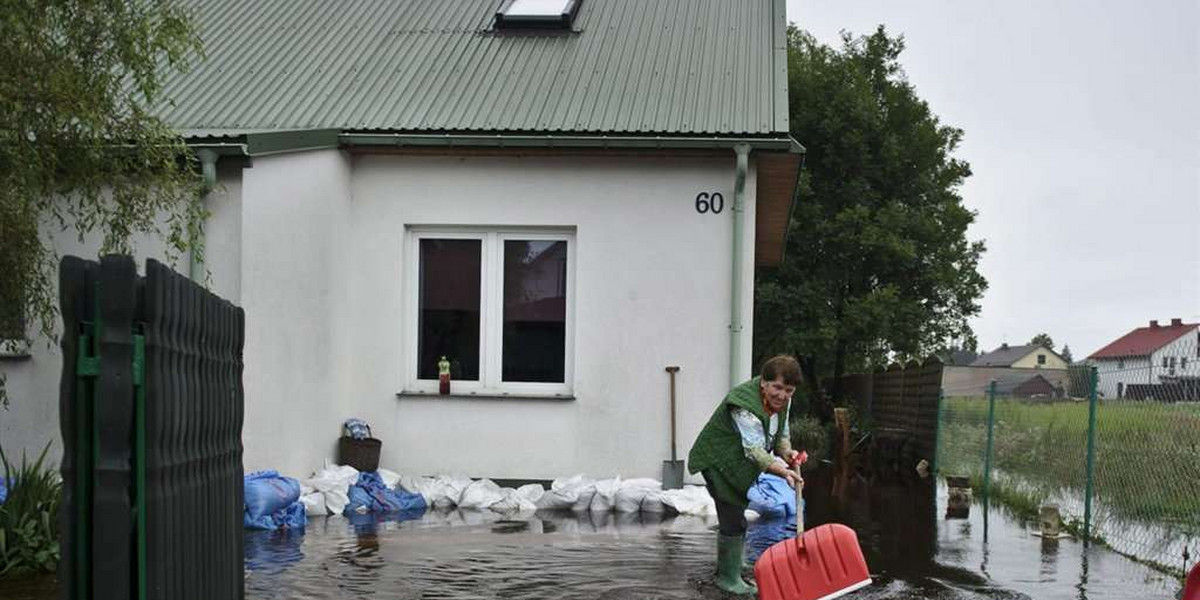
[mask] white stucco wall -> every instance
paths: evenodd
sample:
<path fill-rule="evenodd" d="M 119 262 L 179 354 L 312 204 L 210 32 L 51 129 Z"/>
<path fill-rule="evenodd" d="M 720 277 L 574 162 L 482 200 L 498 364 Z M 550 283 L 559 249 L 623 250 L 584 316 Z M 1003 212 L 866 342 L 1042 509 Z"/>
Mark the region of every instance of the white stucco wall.
<path fill-rule="evenodd" d="M 245 170 L 223 164 L 220 190 L 210 198 L 207 262 L 213 290 L 246 309 L 244 446 L 246 469 L 272 468 L 303 478 L 333 457 L 341 422 L 352 415 L 367 419 L 384 443 L 383 465 L 396 471 L 424 474 L 451 472 L 479 477 L 546 478 L 586 471 L 595 476 L 659 476 L 662 460 L 669 458 L 667 365 L 678 365 L 679 453 L 681 459 L 729 384 L 729 326 L 734 154 L 718 158 L 576 157 L 480 157 L 355 155 L 329 150 L 258 158 Z M 404 386 L 408 357 L 404 313 L 407 226 L 559 227 L 574 232 L 574 400 L 540 400 L 396 397 Z M 15 406 L 0 418 L 0 440 L 6 450 L 37 447 L 57 435 L 58 350 L 39 349 L 32 360 L 0 364 L 9 378 Z M 747 186 L 742 375 L 749 375 L 752 322 L 755 175 L 752 161 Z M 727 207 L 720 215 L 696 213 L 693 200 L 701 191 L 724 193 Z M 74 248 L 63 235 L 59 251 L 94 254 L 94 248 Z M 139 254 L 155 254 L 154 243 L 141 244 Z"/>
<path fill-rule="evenodd" d="M 356 156 L 349 261 L 355 268 L 347 271 L 347 334 L 353 342 L 347 361 L 349 392 L 358 415 L 369 420 L 384 441 L 384 463 L 394 470 L 425 474 L 452 472 L 473 476 L 544 478 L 584 471 L 597 476 L 660 476 L 661 461 L 669 457 L 667 365 L 678 365 L 679 451 L 682 457 L 728 385 L 730 281 L 734 156 L 727 159 L 565 158 L 472 158 L 376 156 Z M 574 227 L 576 255 L 574 361 L 574 401 L 396 398 L 404 383 L 407 344 L 403 343 L 405 225 L 450 225 Z M 721 191 L 728 200 L 722 215 L 698 214 L 693 206 L 697 192 Z M 753 275 L 748 274 L 743 302 L 746 312 L 744 344 L 749 349 Z M 744 255 L 748 268 L 753 262 L 753 226 L 749 226 Z M 753 173 L 748 183 L 747 223 L 753 224 Z M 743 370 L 750 371 L 748 351 Z"/>
<path fill-rule="evenodd" d="M 346 228 L 350 204 L 350 163 L 346 155 L 334 150 L 256 158 L 252 168 L 243 171 L 241 305 L 246 312 L 245 365 L 244 463 L 247 470 L 270 468 L 301 478 L 320 468 L 326 458 L 332 458 L 341 423 L 348 415 L 351 398 L 341 382 L 347 351 L 339 331 L 345 325 L 339 320 L 355 311 L 345 310 L 345 288 L 340 280 L 344 272 L 357 268 L 346 258 L 343 248 L 353 236 Z"/>
<path fill-rule="evenodd" d="M 30 345 L 31 357 L 18 359 L 0 359 L 0 372 L 6 376 L 10 404 L 7 410 L 0 410 L 0 446 L 9 457 L 19 461 L 22 452 L 26 452 L 31 460 L 50 442 L 49 460 L 57 465 L 62 450 L 58 416 L 59 389 L 62 365 L 60 347 L 36 335 Z M 240 259 L 240 236 L 235 232 L 240 225 L 241 168 L 224 164 L 218 174 L 218 187 L 207 197 L 207 207 L 211 214 L 208 229 L 210 289 L 236 303 L 240 280 L 237 264 Z M 46 226 L 59 256 L 73 255 L 93 259 L 97 257 L 101 243 L 100 235 L 89 235 L 81 242 L 73 229 L 64 231 Z M 145 259 L 154 258 L 168 263 L 182 273 L 188 273 L 187 256 L 178 256 L 176 262 L 169 261 L 164 244 L 155 236 L 139 235 L 133 238 L 134 254 L 140 272 L 144 272 Z M 37 334 L 32 327 L 28 333 Z"/>

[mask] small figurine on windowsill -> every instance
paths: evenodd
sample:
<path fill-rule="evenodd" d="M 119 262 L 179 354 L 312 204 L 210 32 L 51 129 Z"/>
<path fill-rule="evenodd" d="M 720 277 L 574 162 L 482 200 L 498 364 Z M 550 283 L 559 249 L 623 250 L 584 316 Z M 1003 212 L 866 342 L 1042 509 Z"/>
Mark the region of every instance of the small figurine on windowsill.
<path fill-rule="evenodd" d="M 442 356 L 438 362 L 439 384 L 439 394 L 444 395 L 450 395 L 450 369 L 451 365 L 445 356 Z"/>

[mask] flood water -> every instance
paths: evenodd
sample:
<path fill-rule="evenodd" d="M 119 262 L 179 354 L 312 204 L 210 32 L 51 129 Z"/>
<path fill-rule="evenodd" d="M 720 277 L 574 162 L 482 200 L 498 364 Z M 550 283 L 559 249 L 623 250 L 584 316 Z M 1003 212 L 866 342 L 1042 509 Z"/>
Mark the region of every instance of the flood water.
<path fill-rule="evenodd" d="M 314 518 L 304 532 L 246 532 L 246 598 L 254 600 L 305 598 L 428 599 L 565 598 L 600 600 L 726 598 L 710 581 L 715 559 L 716 519 L 654 514 L 536 513 L 505 517 L 490 511 L 456 511 L 398 515 Z M 1070 538 L 1044 542 L 1008 515 L 994 509 L 985 521 L 981 504 L 973 505 L 968 519 L 945 520 L 945 493 L 928 480 L 871 485 L 851 483 L 842 501 L 834 501 L 819 473 L 806 484 L 807 526 L 833 521 L 849 524 L 857 530 L 875 583 L 847 598 L 878 600 L 922 599 L 1173 600 L 1178 588 L 1175 580 L 1101 548 L 1087 548 Z M 787 522 L 762 520 L 752 523 L 747 538 L 748 555 L 754 556 L 774 542 L 794 535 L 794 526 Z M 52 581 L 0 582 L 1 598 L 40 600 L 56 597 Z"/>
<path fill-rule="evenodd" d="M 317 518 L 303 535 L 247 531 L 247 598 L 345 598 L 404 599 L 427 598 L 573 598 L 597 600 L 724 598 L 711 582 L 715 551 L 715 519 L 649 514 L 534 514 L 507 518 L 487 512 L 451 511 L 393 517 Z M 849 485 L 844 502 L 833 501 L 817 476 L 806 489 L 809 527 L 830 521 L 845 522 L 857 530 L 876 584 L 849 597 L 865 599 L 926 599 L 1149 600 L 1175 598 L 1176 581 L 1104 549 L 1087 548 L 1071 538 L 1044 542 L 1006 514 L 991 510 L 985 544 L 983 507 L 976 503 L 968 520 L 944 520 L 945 496 L 929 481 Z M 761 520 L 752 523 L 747 544 L 750 556 L 795 533 L 792 523 Z"/>

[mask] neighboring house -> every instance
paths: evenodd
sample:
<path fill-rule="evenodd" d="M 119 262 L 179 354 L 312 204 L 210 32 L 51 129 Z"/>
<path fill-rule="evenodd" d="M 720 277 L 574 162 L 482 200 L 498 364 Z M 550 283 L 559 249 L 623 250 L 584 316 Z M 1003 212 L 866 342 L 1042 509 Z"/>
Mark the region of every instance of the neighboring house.
<path fill-rule="evenodd" d="M 1003 343 L 999 348 L 978 357 L 970 366 L 975 367 L 999 367 L 1019 369 L 1042 369 L 1065 370 L 1069 364 L 1059 355 L 1046 347 L 1039 345 L 1010 346 Z"/>
<path fill-rule="evenodd" d="M 1088 357 L 1088 361 L 1097 368 L 1100 394 L 1110 398 L 1123 398 L 1131 395 L 1138 398 L 1155 397 L 1152 389 L 1143 386 L 1176 385 L 1183 383 L 1182 389 L 1195 390 L 1195 382 L 1200 376 L 1200 324 L 1188 324 L 1177 318 L 1171 320 L 1170 325 L 1162 325 L 1157 321 L 1150 321 L 1149 326 L 1137 328 L 1100 349 Z M 1139 386 L 1135 394 L 1127 394 L 1131 386 Z"/>
<path fill-rule="evenodd" d="M 945 365 L 943 369 L 942 380 L 942 391 L 948 397 L 983 396 L 987 394 L 992 382 L 996 382 L 996 392 L 998 396 L 1013 397 L 1057 397 L 1064 396 L 1069 386 L 1068 369 L 1049 369 L 963 366 Z"/>
<path fill-rule="evenodd" d="M 596 476 L 657 477 L 670 453 L 666 365 L 678 365 L 679 451 L 685 451 L 730 385 L 750 376 L 754 271 L 781 262 L 802 148 L 789 137 L 785 0 L 550 0 L 539 2 L 488 0 L 349 0 L 335 4 L 316 0 L 195 1 L 207 58 L 167 81 L 160 114 L 187 137 L 217 187 L 207 197 L 206 264 L 210 288 L 246 309 L 244 465 L 304 476 L 332 459 L 343 419 L 364 417 L 383 441 L 382 466 L 400 472 L 540 479 L 586 471 Z M 58 438 L 57 387 L 62 363 L 56 350 L 35 341 L 29 358 L 1 363 L 14 404 L 0 419 L 0 441 L 10 457 Z M 453 395 L 437 396 L 437 361 L 442 355 L 453 361 Z M 59 253 L 96 254 L 95 239 L 79 245 L 68 231 L 55 238 Z M 138 256 L 160 256 L 161 245 L 141 239 Z M 522 8 L 496 18 L 499 6 Z"/>

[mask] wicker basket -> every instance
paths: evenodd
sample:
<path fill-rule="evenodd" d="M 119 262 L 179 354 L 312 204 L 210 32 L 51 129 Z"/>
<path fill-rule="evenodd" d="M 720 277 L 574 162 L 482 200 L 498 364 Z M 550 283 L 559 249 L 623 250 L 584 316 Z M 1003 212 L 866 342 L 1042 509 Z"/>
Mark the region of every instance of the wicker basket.
<path fill-rule="evenodd" d="M 346 436 L 339 438 L 338 448 L 340 464 L 349 465 L 360 471 L 378 471 L 382 441 L 376 438 L 356 439 Z"/>

